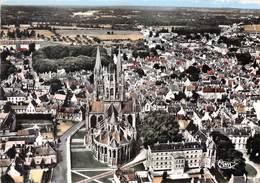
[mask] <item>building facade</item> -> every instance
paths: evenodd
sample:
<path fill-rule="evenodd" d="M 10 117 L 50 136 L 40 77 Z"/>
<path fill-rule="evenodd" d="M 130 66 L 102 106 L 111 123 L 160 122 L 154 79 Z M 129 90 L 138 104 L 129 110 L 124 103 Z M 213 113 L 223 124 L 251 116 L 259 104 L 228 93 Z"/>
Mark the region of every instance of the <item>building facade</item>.
<path fill-rule="evenodd" d="M 181 175 L 185 172 L 185 169 L 190 168 L 201 168 L 203 165 L 203 148 L 201 144 L 196 142 L 177 142 L 179 143 L 158 144 L 160 143 L 148 147 L 148 156 L 146 165 L 149 170 L 150 171 L 154 173 L 156 172 L 161 173 L 165 171 L 166 171 L 170 174 Z"/>

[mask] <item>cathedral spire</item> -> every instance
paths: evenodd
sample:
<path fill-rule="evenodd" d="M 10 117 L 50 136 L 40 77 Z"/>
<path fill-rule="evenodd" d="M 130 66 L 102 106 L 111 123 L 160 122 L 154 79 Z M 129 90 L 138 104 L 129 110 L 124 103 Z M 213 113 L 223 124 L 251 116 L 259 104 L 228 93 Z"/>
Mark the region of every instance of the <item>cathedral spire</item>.
<path fill-rule="evenodd" d="M 121 56 L 121 49 L 119 45 L 118 55 L 117 62 L 117 76 L 119 77 L 122 71 L 122 67 Z"/>
<path fill-rule="evenodd" d="M 102 66 L 101 63 L 101 59 L 99 45 L 97 48 L 96 61 L 94 70 L 96 71 L 100 71 Z"/>

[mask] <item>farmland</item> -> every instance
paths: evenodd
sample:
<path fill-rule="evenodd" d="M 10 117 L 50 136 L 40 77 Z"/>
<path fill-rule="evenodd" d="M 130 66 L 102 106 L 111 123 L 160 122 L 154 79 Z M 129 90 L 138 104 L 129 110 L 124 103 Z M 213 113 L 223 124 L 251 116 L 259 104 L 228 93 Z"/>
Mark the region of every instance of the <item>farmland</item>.
<path fill-rule="evenodd" d="M 76 37 L 78 35 L 85 35 L 91 37 L 96 37 L 100 39 L 101 40 L 128 40 L 126 39 L 135 40 L 142 39 L 142 35 L 137 31 L 126 31 L 120 30 L 102 29 L 92 29 L 74 30 L 66 30 L 62 29 L 64 30 L 56 30 L 57 33 L 62 36 Z"/>
<path fill-rule="evenodd" d="M 257 24 L 253 25 L 246 25 L 244 26 L 244 30 L 247 32 L 256 32 L 260 33 L 260 24 Z"/>

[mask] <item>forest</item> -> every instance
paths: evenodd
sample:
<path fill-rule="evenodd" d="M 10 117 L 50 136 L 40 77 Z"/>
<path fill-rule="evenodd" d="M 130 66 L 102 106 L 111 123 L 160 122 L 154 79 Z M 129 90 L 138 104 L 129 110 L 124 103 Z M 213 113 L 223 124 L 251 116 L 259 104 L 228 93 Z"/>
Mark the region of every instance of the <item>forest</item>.
<path fill-rule="evenodd" d="M 55 46 L 52 46 L 44 47 L 34 52 L 32 58 L 33 64 L 32 64 L 35 71 L 39 73 L 49 72 L 50 71 L 55 72 L 59 69 L 65 69 L 67 73 L 68 72 L 71 72 L 83 70 L 93 70 L 95 64 L 96 52 L 96 47 L 94 46 L 70 46 L 59 45 Z M 103 65 L 108 65 L 110 59 L 109 58 L 105 49 L 101 48 L 100 50 L 101 54 L 101 60 Z"/>

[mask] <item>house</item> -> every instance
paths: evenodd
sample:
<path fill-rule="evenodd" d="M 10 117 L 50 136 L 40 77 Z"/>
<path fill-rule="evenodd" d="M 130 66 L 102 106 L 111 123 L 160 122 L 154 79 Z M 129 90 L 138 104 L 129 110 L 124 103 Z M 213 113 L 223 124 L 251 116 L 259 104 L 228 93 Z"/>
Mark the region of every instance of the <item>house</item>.
<path fill-rule="evenodd" d="M 21 91 L 17 90 L 12 90 L 14 91 L 10 91 L 4 95 L 6 96 L 8 102 L 10 102 L 14 104 L 17 104 L 19 102 L 25 102 L 23 101 L 27 100 L 27 95 Z"/>
<path fill-rule="evenodd" d="M 2 132 L 6 133 L 15 131 L 16 125 L 16 118 L 14 114 L 10 112 L 8 113 L 0 113 L 0 132 Z"/>
<path fill-rule="evenodd" d="M 77 107 L 61 107 L 57 106 L 59 107 L 57 108 L 55 113 L 58 120 L 59 119 L 65 120 L 78 121 L 82 121 L 83 119 L 83 114 L 81 108 Z"/>
<path fill-rule="evenodd" d="M 127 183 L 125 182 L 132 183 L 151 183 L 153 182 L 152 177 L 150 173 L 146 171 L 135 171 L 132 169 L 117 169 L 114 174 L 114 177 L 113 182 L 116 183 Z"/>
<path fill-rule="evenodd" d="M 33 164 L 34 164 L 37 166 L 47 167 L 50 166 L 55 165 L 57 162 L 57 155 L 56 151 L 52 148 L 50 144 L 47 142 L 41 146 L 31 147 L 28 148 L 27 156 L 25 159 L 25 160 L 24 164 L 30 166 Z"/>

